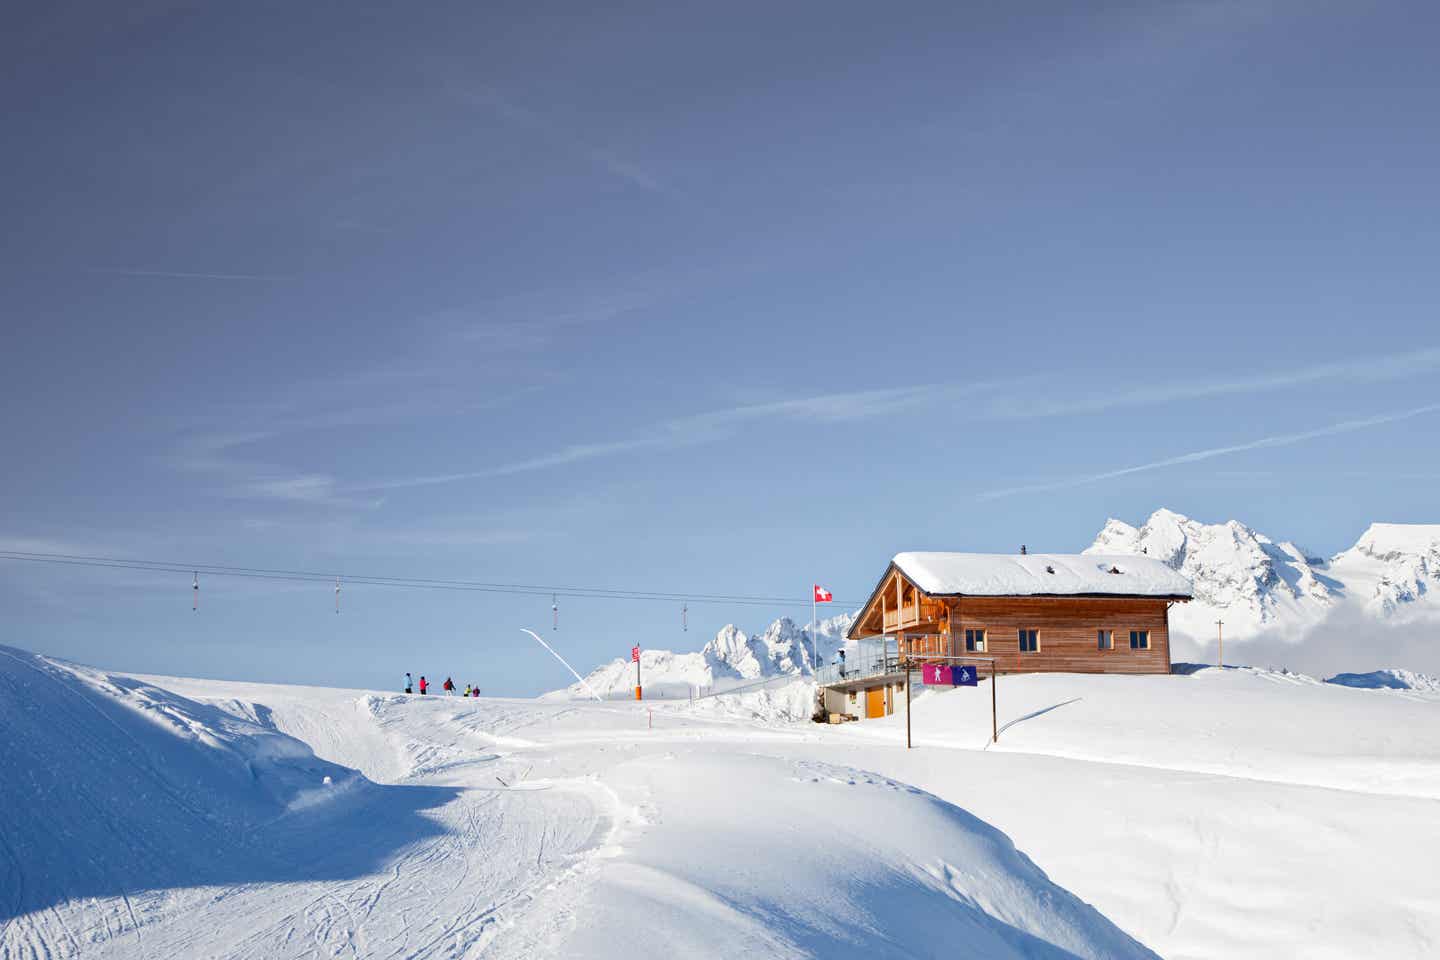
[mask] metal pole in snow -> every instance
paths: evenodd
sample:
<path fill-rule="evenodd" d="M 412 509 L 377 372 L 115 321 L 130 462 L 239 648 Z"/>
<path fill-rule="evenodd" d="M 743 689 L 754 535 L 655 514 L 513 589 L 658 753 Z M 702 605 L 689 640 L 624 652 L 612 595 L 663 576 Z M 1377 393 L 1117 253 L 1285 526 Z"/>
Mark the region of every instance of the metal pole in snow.
<path fill-rule="evenodd" d="M 1223 670 L 1223 619 L 1217 619 L 1216 623 L 1217 627 L 1218 653 L 1218 667 Z"/>
<path fill-rule="evenodd" d="M 993 658 L 991 662 L 992 718 L 992 743 L 998 743 L 998 723 L 996 707 L 996 686 L 998 675 L 996 668 L 996 663 Z"/>
<path fill-rule="evenodd" d="M 812 584 L 812 620 L 811 625 L 809 658 L 813 677 L 815 674 L 814 658 L 816 650 L 816 621 L 817 613 L 816 609 L 817 601 L 814 587 Z"/>
<path fill-rule="evenodd" d="M 907 750 L 912 748 L 911 733 L 911 687 L 912 677 L 908 658 L 907 657 L 905 672 L 906 710 L 906 718 Z"/>
<path fill-rule="evenodd" d="M 558 653 L 535 632 L 525 628 L 521 628 L 523 632 L 527 633 L 555 657 L 579 682 L 593 698 L 600 702 L 604 701 L 577 672 Z"/>

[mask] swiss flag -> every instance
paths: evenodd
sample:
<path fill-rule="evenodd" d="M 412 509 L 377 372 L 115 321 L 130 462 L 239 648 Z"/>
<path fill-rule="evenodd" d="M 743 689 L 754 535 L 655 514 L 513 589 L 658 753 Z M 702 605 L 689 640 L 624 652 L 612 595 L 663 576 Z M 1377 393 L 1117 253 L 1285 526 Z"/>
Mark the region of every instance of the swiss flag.
<path fill-rule="evenodd" d="M 632 662 L 639 662 L 640 658 L 640 647 L 637 645 L 632 647 Z"/>
<path fill-rule="evenodd" d="M 818 585 L 813 585 L 814 597 L 814 601 L 818 603 L 825 602 L 833 602 L 833 593 Z"/>

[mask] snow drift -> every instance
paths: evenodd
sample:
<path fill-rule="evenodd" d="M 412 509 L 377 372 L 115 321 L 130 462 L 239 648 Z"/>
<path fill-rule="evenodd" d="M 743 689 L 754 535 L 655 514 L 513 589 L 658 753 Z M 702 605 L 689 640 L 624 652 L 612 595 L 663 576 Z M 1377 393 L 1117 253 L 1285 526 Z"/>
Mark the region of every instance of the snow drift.
<path fill-rule="evenodd" d="M 612 957 L 640 917 L 646 934 L 631 948 L 636 956 L 896 957 L 1075 958 L 1154 958 L 1153 954 L 1076 896 L 1055 884 L 1002 833 L 964 810 L 927 792 L 872 772 L 818 760 L 794 760 L 728 753 L 707 757 L 664 756 L 633 761 L 618 768 L 612 781 L 621 796 L 645 798 L 617 857 L 599 878 L 582 917 L 585 934 L 565 944 L 568 957 Z M 765 800 L 762 807 L 734 801 L 737 784 Z"/>
<path fill-rule="evenodd" d="M 116 930 L 137 926 L 132 900 L 139 891 L 185 886 L 336 875 L 328 857 L 304 855 L 320 842 L 306 837 L 307 830 L 346 794 L 381 790 L 351 769 L 319 759 L 307 745 L 265 724 L 263 706 L 252 719 L 175 694 L 147 682 L 52 660 L 11 647 L 0 649 L 0 920 L 79 898 L 117 897 L 127 914 L 112 918 Z M 417 810 L 442 799 L 439 794 L 409 794 L 409 809 L 394 808 L 396 817 L 423 832 Z M 360 854 L 366 863 L 382 853 L 383 843 Z M 357 868 L 353 863 L 340 868 L 341 875 Z"/>

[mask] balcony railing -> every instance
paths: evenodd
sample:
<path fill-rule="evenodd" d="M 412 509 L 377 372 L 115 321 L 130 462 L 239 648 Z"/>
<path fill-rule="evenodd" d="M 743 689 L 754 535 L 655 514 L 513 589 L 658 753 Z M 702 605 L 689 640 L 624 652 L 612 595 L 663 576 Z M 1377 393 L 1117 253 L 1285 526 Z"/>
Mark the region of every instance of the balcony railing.
<path fill-rule="evenodd" d="M 830 685 L 898 672 L 900 660 L 894 637 L 879 636 L 862 638 L 856 642 L 845 662 L 837 662 L 817 668 L 816 681 L 822 685 Z"/>

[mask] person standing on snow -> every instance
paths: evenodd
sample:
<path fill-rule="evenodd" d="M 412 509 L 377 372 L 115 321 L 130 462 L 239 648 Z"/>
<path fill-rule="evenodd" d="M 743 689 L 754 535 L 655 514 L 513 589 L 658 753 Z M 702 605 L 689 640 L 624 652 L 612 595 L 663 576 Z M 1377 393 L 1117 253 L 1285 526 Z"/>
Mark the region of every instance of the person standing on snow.
<path fill-rule="evenodd" d="M 428 683 L 426 678 L 423 674 L 419 681 L 419 691 L 420 695 L 427 695 Z"/>
<path fill-rule="evenodd" d="M 404 686 L 404 692 L 407 694 L 413 694 L 413 684 L 411 675 L 408 671 L 405 675 Z"/>
<path fill-rule="evenodd" d="M 447 696 L 453 695 L 455 688 L 455 686 L 452 679 L 448 675 L 442 685 L 442 689 L 445 691 Z"/>
<path fill-rule="evenodd" d="M 473 685 L 473 691 L 472 696 L 476 698 L 480 697 L 480 689 L 477 685 Z"/>
<path fill-rule="evenodd" d="M 464 695 L 465 698 L 469 698 L 471 695 L 472 686 L 467 684 L 467 687 L 465 688 Z"/>

